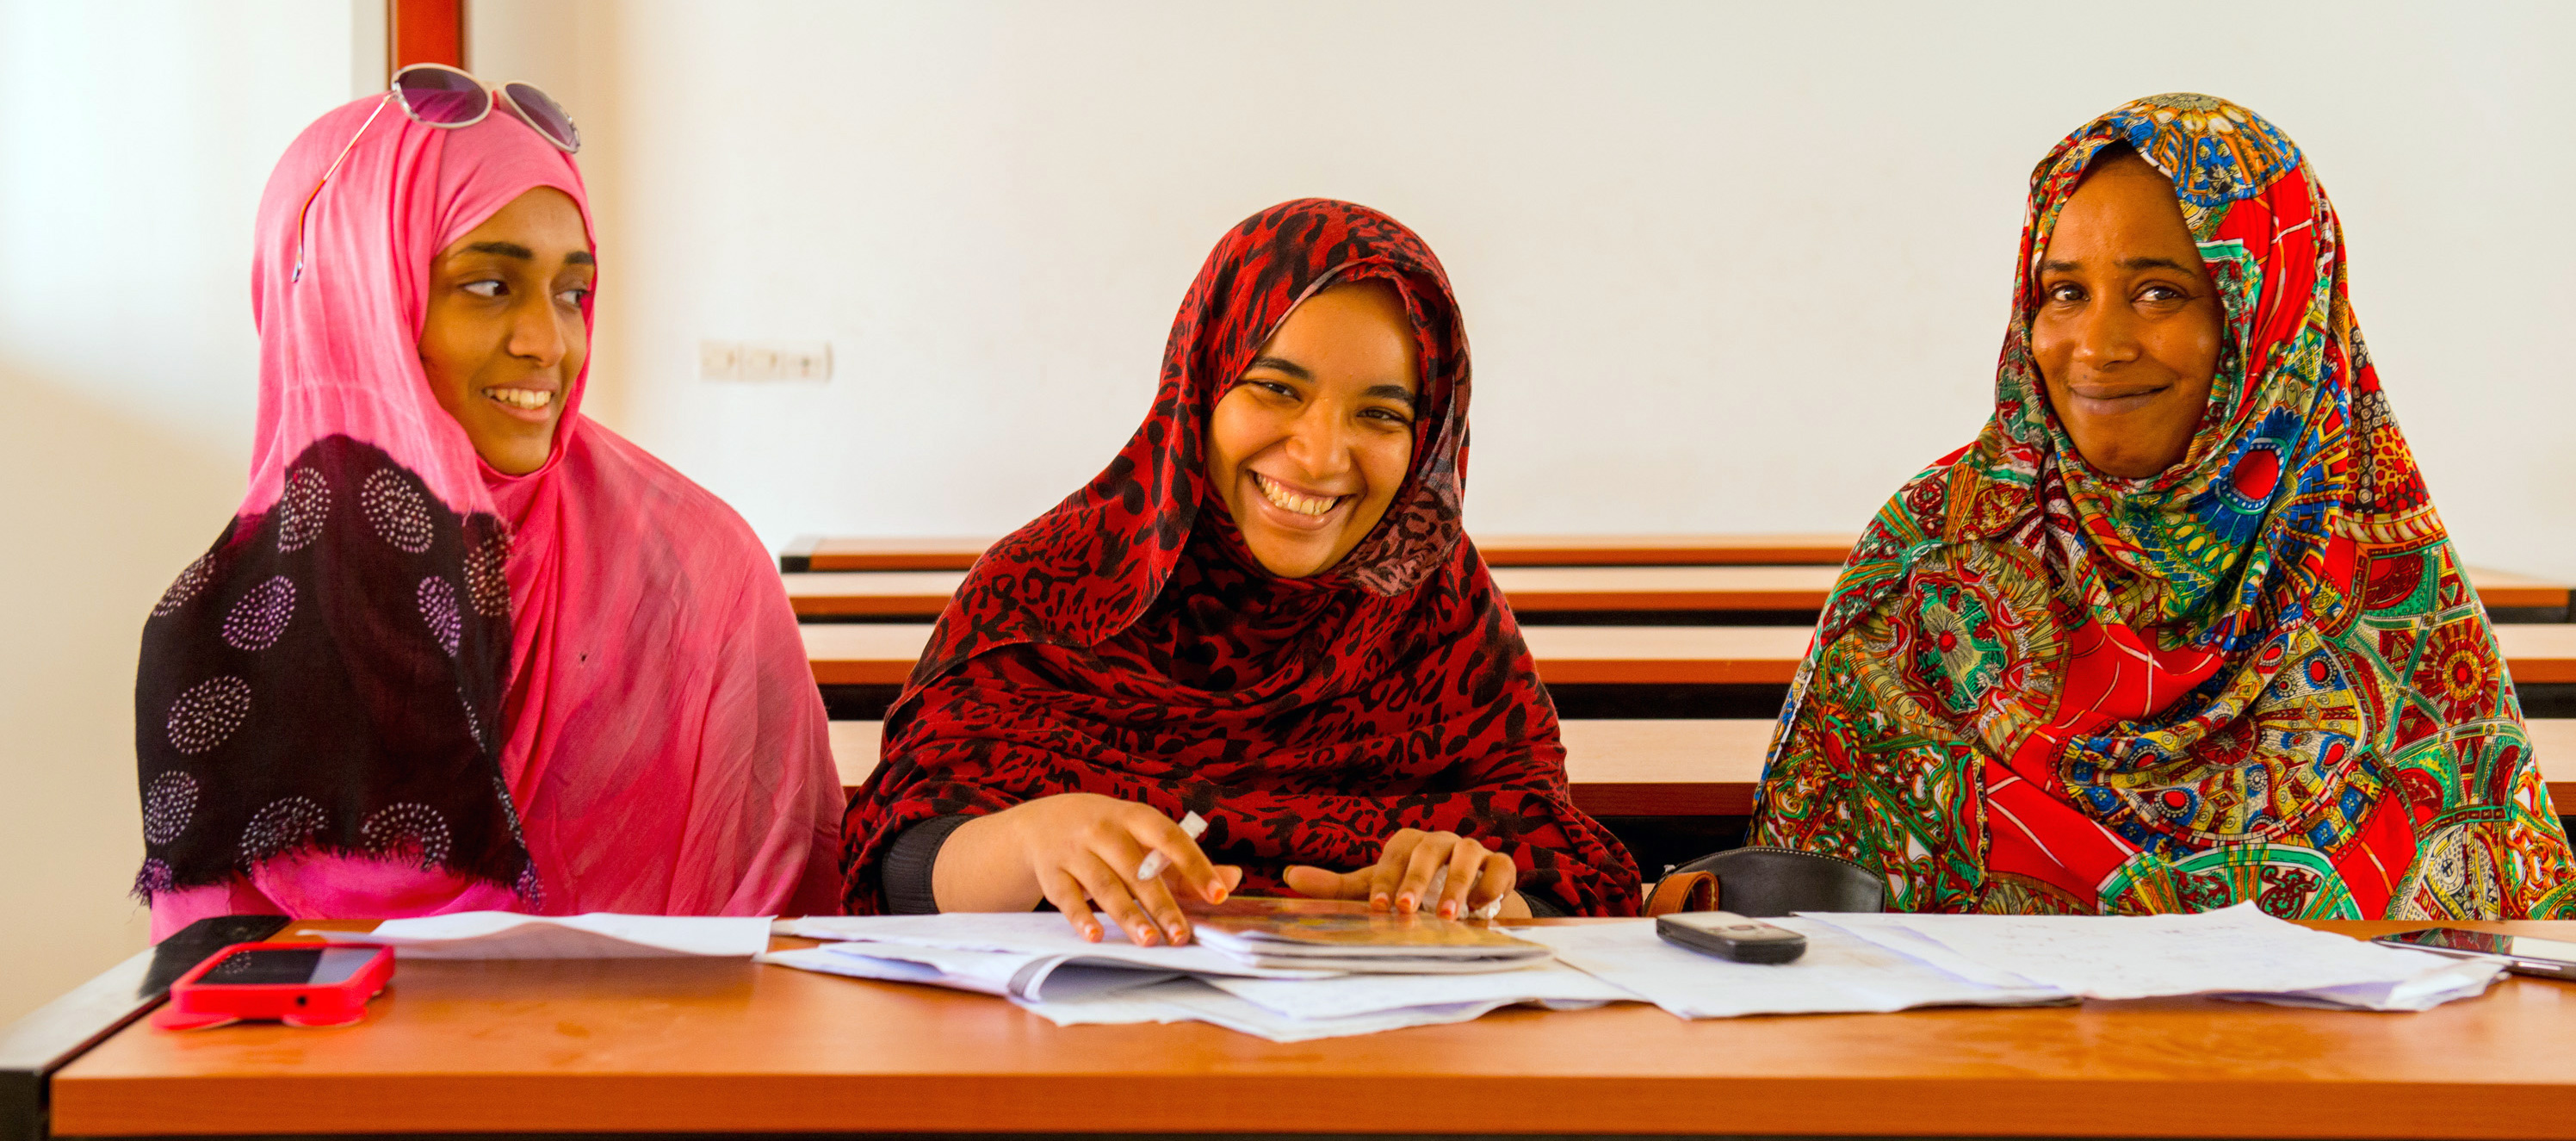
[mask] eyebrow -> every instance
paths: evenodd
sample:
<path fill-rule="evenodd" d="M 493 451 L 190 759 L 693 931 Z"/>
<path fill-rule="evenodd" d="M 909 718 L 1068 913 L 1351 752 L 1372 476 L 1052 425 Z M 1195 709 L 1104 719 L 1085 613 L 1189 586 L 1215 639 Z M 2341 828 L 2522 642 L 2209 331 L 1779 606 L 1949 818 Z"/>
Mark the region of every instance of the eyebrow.
<path fill-rule="evenodd" d="M 2192 272 L 2192 268 L 2174 259 L 2158 257 L 2133 257 L 2120 260 L 2114 264 L 2119 268 L 2133 270 L 2153 268 L 2165 268 L 2187 273 Z M 2083 268 L 2082 263 L 2073 260 L 2044 260 L 2040 267 L 2046 272 L 2074 272 Z"/>
<path fill-rule="evenodd" d="M 477 242 L 465 247 L 460 253 L 494 255 L 529 261 L 536 260 L 535 252 L 526 246 L 506 241 Z M 596 265 L 595 256 L 587 250 L 576 250 L 566 254 L 564 260 L 566 265 Z"/>
<path fill-rule="evenodd" d="M 1388 399 L 1402 402 L 1409 407 L 1418 407 L 1418 397 L 1416 393 L 1398 384 L 1387 383 L 1372 386 L 1364 391 L 1363 397 Z"/>
<path fill-rule="evenodd" d="M 1261 369 L 1267 369 L 1287 374 L 1296 379 L 1310 382 L 1314 379 L 1312 372 L 1303 366 L 1285 358 L 1270 356 L 1258 356 L 1247 367 L 1246 372 Z"/>

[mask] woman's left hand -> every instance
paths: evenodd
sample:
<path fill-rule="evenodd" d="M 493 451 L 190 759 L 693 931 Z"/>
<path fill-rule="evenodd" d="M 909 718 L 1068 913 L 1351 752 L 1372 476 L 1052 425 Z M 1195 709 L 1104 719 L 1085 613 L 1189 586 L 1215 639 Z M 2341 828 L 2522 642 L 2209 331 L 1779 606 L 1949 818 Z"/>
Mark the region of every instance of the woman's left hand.
<path fill-rule="evenodd" d="M 1407 828 L 1390 836 L 1374 866 L 1344 874 L 1302 864 L 1284 869 L 1287 887 L 1306 897 L 1368 901 L 1372 909 L 1409 913 L 1426 910 L 1452 920 L 1502 899 L 1504 914 L 1526 917 L 1528 910 L 1513 890 L 1518 871 L 1510 858 L 1486 848 L 1476 840 L 1448 832 L 1428 832 Z M 1434 881 L 1440 881 L 1440 894 L 1431 896 Z"/>

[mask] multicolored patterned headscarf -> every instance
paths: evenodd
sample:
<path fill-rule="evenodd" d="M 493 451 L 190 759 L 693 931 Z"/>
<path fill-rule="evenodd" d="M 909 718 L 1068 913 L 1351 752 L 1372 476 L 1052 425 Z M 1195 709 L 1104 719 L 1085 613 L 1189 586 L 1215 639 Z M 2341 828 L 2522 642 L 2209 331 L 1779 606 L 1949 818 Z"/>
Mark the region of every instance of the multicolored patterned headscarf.
<path fill-rule="evenodd" d="M 1783 715 L 1759 794 L 1754 841 L 1852 858 L 1886 877 L 1892 908 L 1925 911 L 2121 913 L 2202 910 L 2250 900 L 2277 916 L 2319 918 L 2468 918 L 2576 913 L 2569 847 L 2547 798 L 2492 631 L 2453 551 L 2372 367 L 2348 302 L 2340 225 L 2311 168 L 2288 137 L 2249 110 L 2209 96 L 2171 93 L 2128 103 L 2066 137 L 2034 171 L 1994 415 L 1975 442 L 1913 479 L 1878 513 L 1841 576 Z M 2184 461 L 2149 479 L 2110 478 L 2088 467 L 2051 411 L 2029 345 L 2040 255 L 2090 159 L 2123 143 L 2169 177 L 2225 307 L 2226 342 L 2201 423 Z"/>
<path fill-rule="evenodd" d="M 1158 392 L 1145 423 L 1101 474 L 1061 504 L 988 550 L 953 597 L 885 726 L 882 764 L 853 799 L 844 823 L 847 907 L 860 915 L 885 908 L 878 864 L 898 832 L 937 815 L 983 815 L 1050 794 L 1093 792 L 1209 820 L 1201 845 L 1218 862 L 1244 865 L 1248 892 L 1278 894 L 1284 864 L 1365 868 L 1398 828 L 1459 832 L 1515 859 L 1521 883 L 1585 914 L 1634 914 L 1638 874 L 1622 846 L 1570 803 L 1555 713 L 1511 614 L 1461 527 L 1469 390 L 1468 344 L 1444 269 L 1418 236 L 1385 214 L 1346 202 L 1306 198 L 1246 218 L 1208 256 L 1171 330 Z M 1421 386 L 1411 468 L 1382 520 L 1340 564 L 1309 579 L 1279 579 L 1255 561 L 1204 474 L 1209 414 L 1296 305 L 1331 285 L 1383 280 L 1401 295 L 1418 342 Z"/>

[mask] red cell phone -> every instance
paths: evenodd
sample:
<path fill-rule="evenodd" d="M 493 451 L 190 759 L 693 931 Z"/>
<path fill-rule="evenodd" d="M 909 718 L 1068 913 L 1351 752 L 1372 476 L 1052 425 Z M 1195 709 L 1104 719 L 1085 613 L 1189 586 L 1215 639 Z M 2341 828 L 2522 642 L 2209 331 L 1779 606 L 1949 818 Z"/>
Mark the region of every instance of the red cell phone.
<path fill-rule="evenodd" d="M 151 1016 L 153 1026 L 171 1030 L 204 1028 L 246 1019 L 276 1020 L 292 1026 L 319 1027 L 350 1025 L 362 1019 L 367 1001 L 384 989 L 393 974 L 394 956 L 392 948 L 301 943 L 246 943 L 229 947 L 197 966 L 171 985 L 169 1001 Z"/>

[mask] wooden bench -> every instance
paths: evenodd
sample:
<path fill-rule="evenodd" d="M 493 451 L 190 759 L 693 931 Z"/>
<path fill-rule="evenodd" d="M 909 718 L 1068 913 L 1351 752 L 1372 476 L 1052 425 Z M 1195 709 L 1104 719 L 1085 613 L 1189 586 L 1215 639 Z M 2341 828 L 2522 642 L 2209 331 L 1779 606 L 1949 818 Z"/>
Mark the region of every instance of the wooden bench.
<path fill-rule="evenodd" d="M 1831 566 L 1663 566 L 1495 567 L 1491 574 L 1515 611 L 1524 614 L 1603 612 L 1760 612 L 1812 614 L 1822 608 L 1840 571 Z M 936 617 L 965 577 L 965 571 L 786 572 L 782 577 L 796 614 L 802 619 Z M 2526 577 L 2472 568 L 2471 581 L 2491 609 L 2566 608 L 2569 588 Z"/>
<path fill-rule="evenodd" d="M 1850 533 L 1812 534 L 1612 535 L 1497 535 L 1474 540 L 1490 566 L 1840 564 L 1858 537 Z M 779 556 L 783 571 L 964 570 L 995 540 L 989 537 L 869 538 L 801 536 Z"/>
<path fill-rule="evenodd" d="M 1498 567 L 1491 574 L 1514 610 L 1521 613 L 1624 611 L 1745 611 L 1813 613 L 1821 609 L 1840 571 L 1828 566 L 1601 566 L 1597 567 Z M 963 571 L 790 572 L 781 576 L 799 618 L 842 618 L 937 617 L 966 575 Z"/>
<path fill-rule="evenodd" d="M 1801 626 L 1530 626 L 1523 633 L 1548 685 L 1632 685 L 1785 684 L 1791 680 L 1812 632 Z M 816 682 L 823 685 L 899 685 L 905 681 L 928 638 L 930 626 L 908 624 L 823 624 L 800 626 Z M 2519 685 L 2576 682 L 2576 623 L 2496 626 L 2511 675 Z"/>
<path fill-rule="evenodd" d="M 1596 817 L 1739 816 L 1751 814 L 1754 788 L 1759 779 L 1775 722 L 1749 719 L 1575 720 L 1562 722 L 1568 779 L 1576 806 Z M 2576 814 L 2576 719 L 2535 719 L 2526 723 L 2556 810 Z M 874 769 L 880 756 L 881 721 L 834 721 L 830 726 L 833 754 L 845 791 L 854 790 Z"/>

